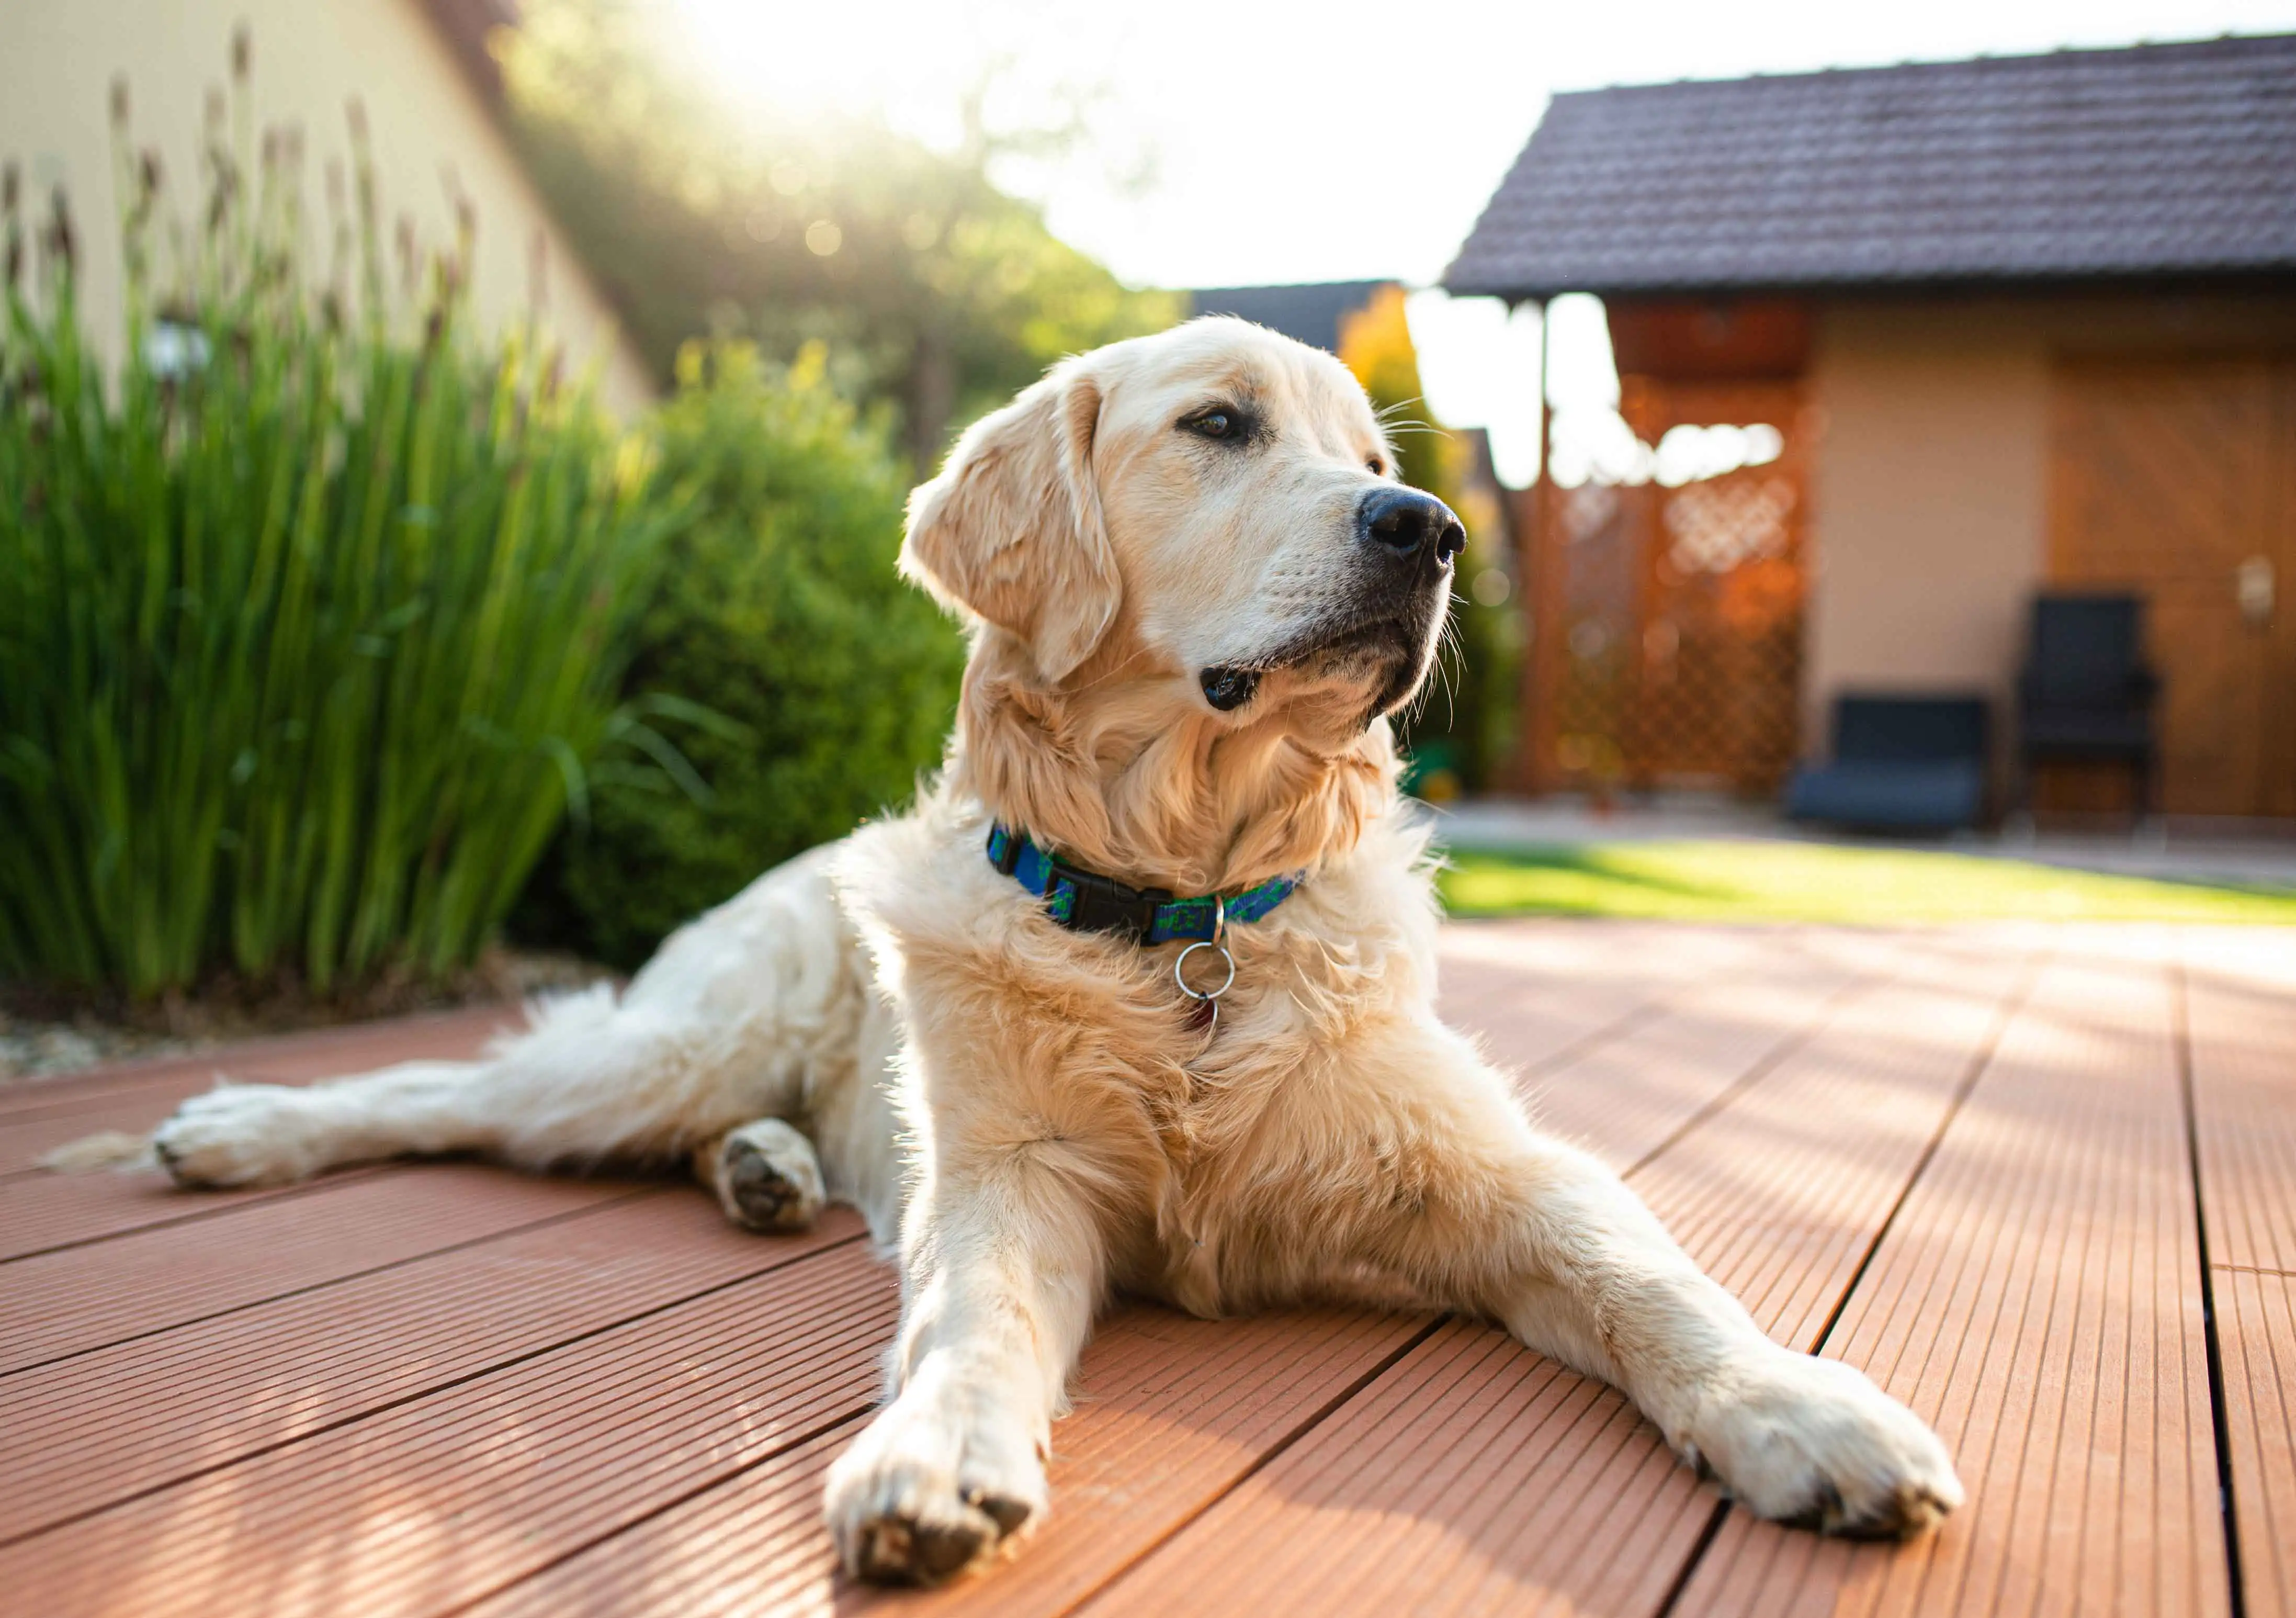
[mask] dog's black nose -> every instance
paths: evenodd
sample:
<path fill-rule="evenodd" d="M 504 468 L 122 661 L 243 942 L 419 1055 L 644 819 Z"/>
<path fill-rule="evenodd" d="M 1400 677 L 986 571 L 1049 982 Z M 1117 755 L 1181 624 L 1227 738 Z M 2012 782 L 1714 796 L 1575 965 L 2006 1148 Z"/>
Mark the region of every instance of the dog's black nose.
<path fill-rule="evenodd" d="M 1401 562 L 1431 561 L 1438 567 L 1448 564 L 1464 546 L 1466 536 L 1459 520 L 1440 500 L 1421 491 L 1403 487 L 1382 487 L 1368 493 L 1358 507 L 1358 536 Z"/>

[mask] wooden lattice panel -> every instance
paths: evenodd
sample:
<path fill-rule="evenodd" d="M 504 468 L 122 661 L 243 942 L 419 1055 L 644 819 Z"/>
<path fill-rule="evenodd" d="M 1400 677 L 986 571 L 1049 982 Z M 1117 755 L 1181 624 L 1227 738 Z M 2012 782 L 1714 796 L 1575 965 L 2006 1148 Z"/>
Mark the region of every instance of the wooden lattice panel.
<path fill-rule="evenodd" d="M 1669 488 L 1657 482 L 1542 485 L 1536 494 L 1530 575 L 1535 584 L 1529 733 L 1535 787 L 1644 788 L 1697 784 L 1763 794 L 1774 791 L 1796 754 L 1803 598 L 1807 432 L 1799 388 L 1792 382 L 1663 382 L 1628 377 L 1622 410 L 1639 438 L 1653 445 L 1677 424 L 1773 424 L 1786 439 L 1779 459 Z"/>

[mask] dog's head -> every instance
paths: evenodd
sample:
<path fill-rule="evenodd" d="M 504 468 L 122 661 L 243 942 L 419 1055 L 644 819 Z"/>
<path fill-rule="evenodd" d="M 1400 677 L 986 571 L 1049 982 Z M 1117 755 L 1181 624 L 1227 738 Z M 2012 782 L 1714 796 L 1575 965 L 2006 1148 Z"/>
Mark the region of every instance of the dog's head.
<path fill-rule="evenodd" d="M 1306 731 L 1357 732 L 1409 701 L 1431 665 L 1464 530 L 1440 500 L 1398 484 L 1392 449 L 1358 382 L 1333 357 L 1236 319 L 1210 317 L 1070 359 L 963 436 L 940 474 L 913 496 L 902 568 L 941 600 L 981 621 L 1049 691 L 1069 684 L 1152 686 L 1199 718 L 1237 726 L 1272 717 Z"/>

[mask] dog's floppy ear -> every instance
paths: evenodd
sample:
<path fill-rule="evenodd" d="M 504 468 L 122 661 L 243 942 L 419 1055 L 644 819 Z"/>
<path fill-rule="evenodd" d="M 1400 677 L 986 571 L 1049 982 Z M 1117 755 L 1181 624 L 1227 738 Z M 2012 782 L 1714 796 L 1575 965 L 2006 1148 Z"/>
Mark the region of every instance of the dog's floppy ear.
<path fill-rule="evenodd" d="M 1091 654 L 1115 616 L 1122 594 L 1119 576 L 1104 527 L 1091 459 L 1102 396 L 1093 379 L 1071 361 L 964 432 L 938 477 L 913 492 L 900 569 L 946 604 L 976 615 L 1027 643 L 1046 684 L 1057 684 Z"/>

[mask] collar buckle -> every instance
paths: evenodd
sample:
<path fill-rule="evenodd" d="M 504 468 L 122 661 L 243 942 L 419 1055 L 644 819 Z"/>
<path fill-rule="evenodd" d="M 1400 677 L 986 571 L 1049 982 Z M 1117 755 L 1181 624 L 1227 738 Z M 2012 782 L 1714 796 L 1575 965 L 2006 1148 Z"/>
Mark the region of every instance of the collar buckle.
<path fill-rule="evenodd" d="M 1115 879 L 1076 868 L 1055 859 L 1053 866 L 1059 880 L 1070 885 L 1076 893 L 1068 924 L 1079 931 L 1114 932 L 1128 937 L 1133 942 L 1143 942 L 1152 929 L 1159 908 L 1175 897 L 1168 891 L 1156 888 L 1135 889 Z"/>

